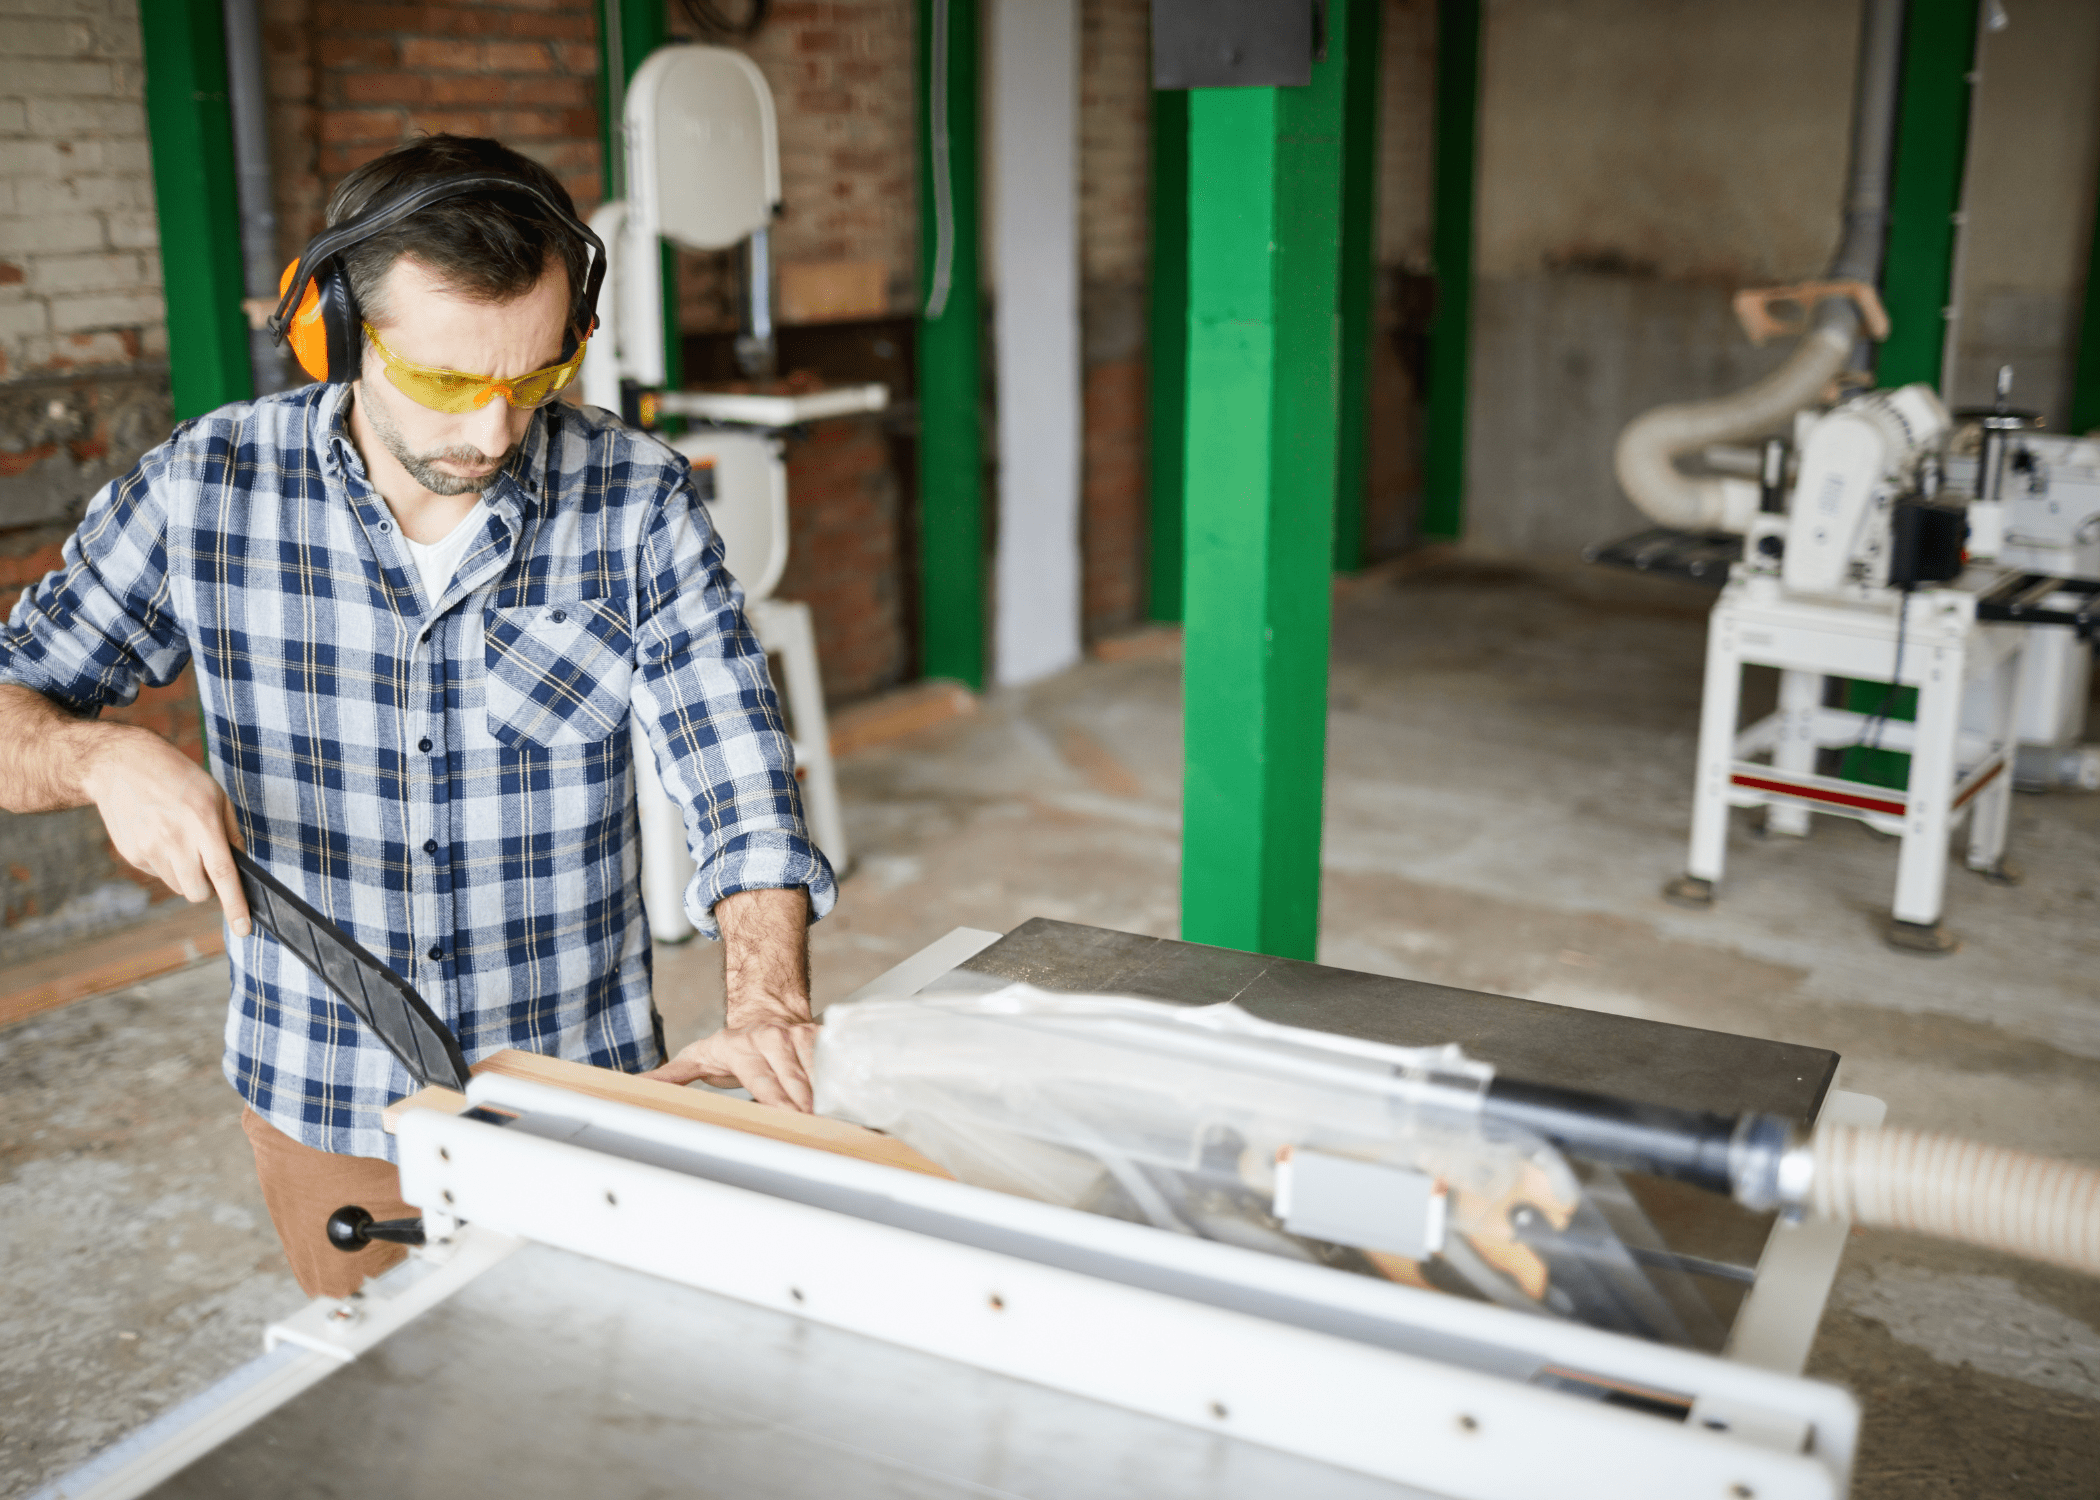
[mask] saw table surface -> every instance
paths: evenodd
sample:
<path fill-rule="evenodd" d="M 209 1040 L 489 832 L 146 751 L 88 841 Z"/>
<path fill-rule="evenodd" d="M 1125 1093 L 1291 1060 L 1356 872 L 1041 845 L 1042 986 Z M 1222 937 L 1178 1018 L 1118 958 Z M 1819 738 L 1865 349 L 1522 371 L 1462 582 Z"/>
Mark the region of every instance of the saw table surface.
<path fill-rule="evenodd" d="M 1671 1106 L 1727 1114 L 1766 1111 L 1809 1123 L 1820 1110 L 1840 1060 L 1836 1052 L 1482 993 L 1051 920 L 1035 918 L 923 987 L 925 992 L 992 989 L 1020 981 L 1046 990 L 1196 1004 L 1232 1001 L 1261 1019 L 1402 1046 L 1456 1044 L 1509 1077 Z"/>
<path fill-rule="evenodd" d="M 774 1500 L 952 1500 L 993 1495 L 1058 1500 L 1130 1495 L 1156 1500 L 1249 1500 L 1295 1494 L 1350 1500 L 1409 1500 L 1421 1491 L 1013 1379 L 544 1246 L 527 1246 L 335 1373 L 149 1492 L 154 1500 L 242 1500 L 275 1495 L 324 1500 L 459 1500 L 475 1496 L 546 1500 L 657 1496 L 756 1497 Z"/>

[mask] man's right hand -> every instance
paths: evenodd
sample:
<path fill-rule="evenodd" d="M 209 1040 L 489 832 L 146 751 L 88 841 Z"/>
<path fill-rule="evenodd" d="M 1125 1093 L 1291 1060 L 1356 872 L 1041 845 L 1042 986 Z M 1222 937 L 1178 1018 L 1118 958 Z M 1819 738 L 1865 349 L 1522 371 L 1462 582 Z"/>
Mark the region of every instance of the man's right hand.
<path fill-rule="evenodd" d="M 239 938 L 250 931 L 249 913 L 230 848 L 242 845 L 237 823 L 223 790 L 207 772 L 160 737 L 137 727 L 96 724 L 78 784 L 99 810 L 118 854 L 131 865 L 157 878 L 196 904 L 216 893 L 231 931 Z"/>

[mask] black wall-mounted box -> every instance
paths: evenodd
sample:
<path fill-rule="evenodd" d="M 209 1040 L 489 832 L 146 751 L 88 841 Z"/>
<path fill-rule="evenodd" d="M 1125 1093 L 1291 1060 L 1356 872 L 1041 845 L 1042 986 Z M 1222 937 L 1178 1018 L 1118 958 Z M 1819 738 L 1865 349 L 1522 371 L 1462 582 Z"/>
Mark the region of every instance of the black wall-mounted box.
<path fill-rule="evenodd" d="M 1317 0 L 1152 0 L 1153 86 L 1159 89 L 1283 86 L 1309 85 L 1318 45 Z"/>

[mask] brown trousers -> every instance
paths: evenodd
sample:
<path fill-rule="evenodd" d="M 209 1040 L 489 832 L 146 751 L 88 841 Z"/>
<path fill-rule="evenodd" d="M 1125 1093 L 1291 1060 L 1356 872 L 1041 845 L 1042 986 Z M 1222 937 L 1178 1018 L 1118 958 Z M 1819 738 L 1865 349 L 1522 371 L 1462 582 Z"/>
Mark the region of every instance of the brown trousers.
<path fill-rule="evenodd" d="M 364 1208 L 377 1220 L 415 1217 L 421 1212 L 401 1199 L 398 1169 L 389 1161 L 323 1152 L 292 1139 L 250 1108 L 243 1111 L 242 1127 L 252 1146 L 263 1198 L 300 1287 L 310 1296 L 346 1297 L 366 1280 L 405 1259 L 406 1247 L 379 1242 L 350 1255 L 338 1250 L 327 1240 L 326 1221 L 338 1208 L 353 1204 Z"/>

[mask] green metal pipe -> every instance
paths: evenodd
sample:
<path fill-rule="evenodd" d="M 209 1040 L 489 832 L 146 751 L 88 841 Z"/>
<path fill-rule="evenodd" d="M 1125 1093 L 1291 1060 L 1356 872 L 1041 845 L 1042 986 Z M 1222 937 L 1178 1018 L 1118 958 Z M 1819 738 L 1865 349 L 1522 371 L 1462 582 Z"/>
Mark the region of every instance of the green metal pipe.
<path fill-rule="evenodd" d="M 1432 250 L 1436 303 L 1429 330 L 1428 390 L 1424 442 L 1424 496 L 1420 532 L 1426 538 L 1454 540 L 1464 531 L 1469 369 L 1481 42 L 1481 0 L 1438 0 Z"/>
<path fill-rule="evenodd" d="M 2100 428 L 2100 195 L 2096 195 L 2095 218 L 2089 250 L 2089 259 L 2072 399 L 2069 430 L 2074 433 L 2088 433 Z"/>
<path fill-rule="evenodd" d="M 146 106 L 159 224 L 174 416 L 180 421 L 254 395 L 244 311 L 244 267 L 221 0 L 140 0 L 146 79 Z"/>
<path fill-rule="evenodd" d="M 954 679 L 981 690 L 985 679 L 985 583 L 978 209 L 978 0 L 918 0 L 920 243 L 921 314 L 917 355 L 921 671 L 924 676 Z"/>
<path fill-rule="evenodd" d="M 1890 197 L 1890 221 L 1881 291 L 1890 319 L 1890 337 L 1879 347 L 1876 381 L 1887 388 L 1920 381 L 1938 387 L 1942 384 L 1958 220 L 1969 131 L 1980 0 L 1910 0 L 1905 23 L 1902 87 Z"/>
<path fill-rule="evenodd" d="M 1182 935 L 1193 941 L 1310 960 L 1317 943 L 1337 424 L 1339 254 L 1349 0 L 1330 0 L 1328 53 L 1304 88 L 1194 89 L 1189 98 L 1189 312 L 1187 406 Z"/>
<path fill-rule="evenodd" d="M 1188 91 L 1154 90 L 1151 95 L 1151 231 L 1148 297 L 1149 518 L 1147 562 L 1147 615 L 1154 621 L 1179 622 L 1183 612 L 1186 381 L 1188 325 Z"/>
<path fill-rule="evenodd" d="M 1366 520 L 1371 352 L 1376 296 L 1382 3 L 1353 4 L 1348 13 L 1339 281 L 1340 371 L 1334 566 L 1342 574 L 1361 570 L 1367 559 Z"/>

